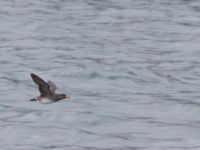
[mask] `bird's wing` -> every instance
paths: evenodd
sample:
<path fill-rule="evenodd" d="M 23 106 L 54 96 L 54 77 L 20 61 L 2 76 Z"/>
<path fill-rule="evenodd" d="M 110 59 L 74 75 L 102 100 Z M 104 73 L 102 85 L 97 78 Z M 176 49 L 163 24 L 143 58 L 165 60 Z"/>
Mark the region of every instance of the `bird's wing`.
<path fill-rule="evenodd" d="M 41 96 L 42 97 L 44 97 L 48 95 L 51 95 L 52 93 L 49 88 L 49 85 L 42 79 L 36 75 L 32 73 L 31 72 L 31 76 L 34 82 L 38 85 Z"/>
<path fill-rule="evenodd" d="M 48 83 L 50 91 L 53 93 L 55 93 L 55 91 L 57 88 L 56 84 L 51 81 L 46 82 Z"/>

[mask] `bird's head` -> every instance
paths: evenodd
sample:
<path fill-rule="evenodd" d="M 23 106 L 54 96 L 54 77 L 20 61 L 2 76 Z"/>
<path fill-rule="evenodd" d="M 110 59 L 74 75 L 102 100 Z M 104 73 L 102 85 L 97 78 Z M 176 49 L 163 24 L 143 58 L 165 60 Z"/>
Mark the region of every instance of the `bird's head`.
<path fill-rule="evenodd" d="M 63 100 L 61 99 L 66 100 L 67 100 L 71 98 L 72 97 L 65 95 L 67 94 L 58 94 L 56 95 L 58 100 Z"/>

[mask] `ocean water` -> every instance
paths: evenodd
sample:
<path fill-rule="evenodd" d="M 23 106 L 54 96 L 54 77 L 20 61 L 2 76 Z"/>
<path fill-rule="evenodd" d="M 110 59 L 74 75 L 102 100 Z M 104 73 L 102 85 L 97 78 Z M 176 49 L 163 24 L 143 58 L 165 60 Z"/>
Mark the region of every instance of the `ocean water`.
<path fill-rule="evenodd" d="M 7 150 L 116 150 L 200 150 L 200 145 L 200 28 L 200 2 L 196 0 L 177 0 L 171 1 L 147 0 L 37 0 L 0 0 L 0 88 L 0 149 Z M 39 95 L 38 89 L 30 77 L 30 73 L 35 73 L 47 81 L 52 79 L 58 86 L 58 91 L 71 96 L 71 100 L 48 104 L 32 103 L 28 100 Z"/>

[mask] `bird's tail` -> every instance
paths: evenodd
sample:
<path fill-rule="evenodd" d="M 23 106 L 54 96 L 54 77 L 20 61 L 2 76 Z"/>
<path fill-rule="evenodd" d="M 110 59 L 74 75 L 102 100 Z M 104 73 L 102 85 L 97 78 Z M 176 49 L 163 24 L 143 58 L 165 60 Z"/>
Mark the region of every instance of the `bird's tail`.
<path fill-rule="evenodd" d="M 38 101 L 38 98 L 32 98 L 34 99 L 30 99 L 30 101 Z"/>

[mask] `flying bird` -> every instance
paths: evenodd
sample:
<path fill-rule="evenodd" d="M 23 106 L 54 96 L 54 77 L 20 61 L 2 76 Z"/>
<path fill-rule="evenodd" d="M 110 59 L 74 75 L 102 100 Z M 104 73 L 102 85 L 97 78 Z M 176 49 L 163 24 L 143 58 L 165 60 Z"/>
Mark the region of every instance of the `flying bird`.
<path fill-rule="evenodd" d="M 32 73 L 31 74 L 32 79 L 36 85 L 38 85 L 39 90 L 40 94 L 40 96 L 34 98 L 29 101 L 36 101 L 42 103 L 50 103 L 55 102 L 66 99 L 69 99 L 70 97 L 64 94 L 60 94 L 55 92 L 57 88 L 57 86 L 51 81 L 46 82 L 42 79 L 36 75 Z"/>

